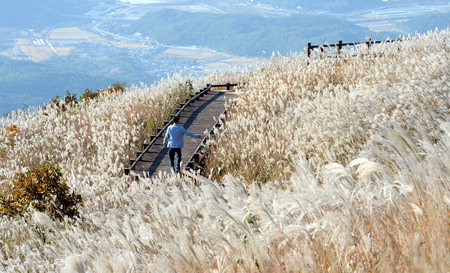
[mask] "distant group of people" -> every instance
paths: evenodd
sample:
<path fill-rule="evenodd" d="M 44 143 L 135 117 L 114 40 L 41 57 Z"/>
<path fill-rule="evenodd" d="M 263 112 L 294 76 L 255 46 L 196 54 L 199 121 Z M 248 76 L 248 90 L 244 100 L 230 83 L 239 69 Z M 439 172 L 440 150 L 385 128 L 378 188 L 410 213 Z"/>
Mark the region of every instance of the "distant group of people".
<path fill-rule="evenodd" d="M 180 168 L 182 155 L 181 151 L 184 146 L 183 136 L 186 135 L 190 136 L 194 138 L 200 138 L 200 135 L 194 134 L 185 129 L 182 125 L 179 124 L 180 118 L 179 116 L 174 116 L 174 124 L 170 125 L 167 130 L 165 136 L 164 140 L 164 144 L 169 150 L 169 164 L 171 169 L 178 173 L 180 172 Z M 175 162 L 175 156 L 176 158 L 176 165 Z"/>

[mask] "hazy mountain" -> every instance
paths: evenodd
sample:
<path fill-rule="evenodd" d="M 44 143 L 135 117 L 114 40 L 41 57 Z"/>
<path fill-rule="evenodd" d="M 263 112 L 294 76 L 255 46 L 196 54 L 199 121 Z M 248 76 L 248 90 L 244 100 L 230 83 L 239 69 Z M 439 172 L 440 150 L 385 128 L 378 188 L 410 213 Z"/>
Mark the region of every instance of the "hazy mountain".
<path fill-rule="evenodd" d="M 87 69 L 83 71 L 82 67 L 71 65 L 56 65 L 49 63 L 37 63 L 29 61 L 13 60 L 0 56 L 0 96 L 0 114 L 9 112 L 21 106 L 30 105 L 36 106 L 41 105 L 57 95 L 63 96 L 66 89 L 72 92 L 82 93 L 80 91 L 90 87 L 99 88 L 103 88 L 116 81 L 116 79 L 93 74 Z"/>
<path fill-rule="evenodd" d="M 85 88 L 102 89 L 116 82 L 122 82 L 128 85 L 142 83 L 151 84 L 166 76 L 167 71 L 174 71 L 177 64 L 186 67 L 197 65 L 195 61 L 182 59 L 178 57 L 161 57 L 150 52 L 142 58 L 148 62 L 143 64 L 131 55 L 128 49 L 112 47 L 99 44 L 84 44 L 67 56 L 58 56 L 38 63 L 22 60 L 12 60 L 0 55 L 0 115 L 26 105 L 37 106 L 46 103 L 57 95 L 64 96 L 66 90 L 73 93 L 82 94 Z"/>
<path fill-rule="evenodd" d="M 353 41 L 364 41 L 367 36 L 376 39 L 396 36 L 396 34 L 388 33 L 376 33 L 346 21 L 327 15 L 309 15 L 297 14 L 289 16 L 273 17 L 264 17 L 256 15 L 238 14 L 224 14 L 194 13 L 168 9 L 148 14 L 127 28 L 121 28 L 120 31 L 129 33 L 140 32 L 166 44 L 183 45 L 192 45 L 212 48 L 221 51 L 238 55 L 267 57 L 273 52 L 278 52 L 286 54 L 292 51 L 302 51 L 307 42 L 320 43 L 332 43 L 338 40 Z"/>
<path fill-rule="evenodd" d="M 435 28 L 442 29 L 450 27 L 450 12 L 444 13 L 436 12 L 434 13 L 429 13 L 418 16 L 409 20 L 401 25 L 404 31 L 409 33 L 422 32 L 426 32 L 430 30 L 434 30 Z"/>
<path fill-rule="evenodd" d="M 0 27 L 27 28 L 38 28 L 51 25 L 58 24 L 65 21 L 79 20 L 82 18 L 77 16 L 87 11 L 96 4 L 99 0 L 0 0 Z"/>

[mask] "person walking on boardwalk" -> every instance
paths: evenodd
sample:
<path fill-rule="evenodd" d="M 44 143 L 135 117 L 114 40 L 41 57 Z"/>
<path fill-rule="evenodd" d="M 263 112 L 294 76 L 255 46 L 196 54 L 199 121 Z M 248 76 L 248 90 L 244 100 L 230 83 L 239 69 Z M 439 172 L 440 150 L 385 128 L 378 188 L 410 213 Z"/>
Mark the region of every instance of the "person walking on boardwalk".
<path fill-rule="evenodd" d="M 180 170 L 181 158 L 182 156 L 181 151 L 184 145 L 183 136 L 186 135 L 190 136 L 194 138 L 200 138 L 200 135 L 194 134 L 185 129 L 183 126 L 178 124 L 180 119 L 180 116 L 174 116 L 174 124 L 170 125 L 167 130 L 165 136 L 164 140 L 164 144 L 169 148 L 169 164 L 172 170 L 179 174 Z M 177 165 L 174 164 L 174 158 L 176 154 Z"/>

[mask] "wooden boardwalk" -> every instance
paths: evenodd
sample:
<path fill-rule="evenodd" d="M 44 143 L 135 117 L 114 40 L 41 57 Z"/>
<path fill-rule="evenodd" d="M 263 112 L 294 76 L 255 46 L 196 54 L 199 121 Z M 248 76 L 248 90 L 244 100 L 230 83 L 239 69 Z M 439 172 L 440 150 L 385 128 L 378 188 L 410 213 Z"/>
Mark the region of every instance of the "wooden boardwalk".
<path fill-rule="evenodd" d="M 182 150 L 182 167 L 186 164 L 190 157 L 195 153 L 203 138 L 216 123 L 219 117 L 225 111 L 225 102 L 232 98 L 236 93 L 232 90 L 211 90 L 198 100 L 187 106 L 180 116 L 180 122 L 186 129 L 195 134 L 201 135 L 201 139 L 195 139 L 188 136 L 184 136 L 184 147 Z M 130 174 L 134 175 L 150 177 L 159 172 L 170 172 L 168 154 L 168 150 L 163 143 L 165 132 L 156 139 L 154 143 L 136 164 Z"/>

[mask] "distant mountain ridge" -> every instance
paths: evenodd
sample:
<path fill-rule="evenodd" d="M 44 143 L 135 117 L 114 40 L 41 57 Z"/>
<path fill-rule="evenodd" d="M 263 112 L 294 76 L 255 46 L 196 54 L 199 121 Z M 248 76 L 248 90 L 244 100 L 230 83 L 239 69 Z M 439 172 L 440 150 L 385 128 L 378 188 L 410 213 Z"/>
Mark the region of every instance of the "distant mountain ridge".
<path fill-rule="evenodd" d="M 443 29 L 450 27 L 450 12 L 445 13 L 437 12 L 433 12 L 431 13 L 427 13 L 416 17 L 411 19 L 406 22 L 402 23 L 402 27 L 405 32 L 413 33 L 418 32 L 426 32 L 430 30 L 434 30 L 434 28 Z"/>
<path fill-rule="evenodd" d="M 165 44 L 184 45 L 192 45 L 211 48 L 236 55 L 266 57 L 270 56 L 272 52 L 279 52 L 285 54 L 294 51 L 302 51 L 307 42 L 320 43 L 328 43 L 335 42 L 339 39 L 350 41 L 363 41 L 367 37 L 378 39 L 384 39 L 390 36 L 395 37 L 396 33 L 376 33 L 346 21 L 327 15 L 307 15 L 297 14 L 288 16 L 269 18 L 256 15 L 240 14 L 220 14 L 198 13 L 167 9 L 148 14 L 130 26 L 119 28 L 119 32 L 131 33 L 140 32 Z"/>
<path fill-rule="evenodd" d="M 332 11 L 339 12 L 353 10 L 366 9 L 384 6 L 387 4 L 397 4 L 401 3 L 416 4 L 429 4 L 444 1 L 432 0 L 391 0 L 387 1 L 379 0 L 364 0 L 366 1 L 358 0 L 319 0 L 321 1 L 313 0 L 253 0 L 252 3 L 255 4 L 265 4 L 270 5 L 276 7 L 292 9 L 296 8 L 307 9 L 334 10 Z"/>

